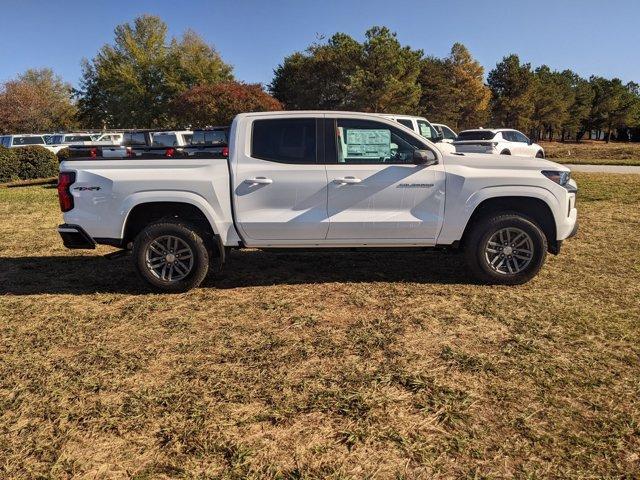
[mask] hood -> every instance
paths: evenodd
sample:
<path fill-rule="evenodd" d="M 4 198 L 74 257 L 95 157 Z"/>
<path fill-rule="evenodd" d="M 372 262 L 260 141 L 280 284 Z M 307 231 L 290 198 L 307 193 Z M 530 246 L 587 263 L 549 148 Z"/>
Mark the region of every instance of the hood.
<path fill-rule="evenodd" d="M 454 154 L 444 154 L 446 164 L 456 164 L 479 168 L 498 169 L 546 170 L 553 170 L 570 172 L 569 168 L 558 163 L 543 159 L 532 157 L 524 157 L 509 155 L 488 154 L 480 153 L 458 153 Z"/>

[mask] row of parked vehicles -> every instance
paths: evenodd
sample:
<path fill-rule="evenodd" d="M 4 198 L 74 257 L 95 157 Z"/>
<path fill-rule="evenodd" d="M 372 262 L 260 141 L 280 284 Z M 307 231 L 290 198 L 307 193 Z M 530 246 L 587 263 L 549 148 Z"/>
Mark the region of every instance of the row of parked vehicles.
<path fill-rule="evenodd" d="M 10 148 L 32 145 L 40 145 L 56 153 L 67 146 L 103 147 L 104 157 L 121 157 L 134 156 L 132 147 L 161 147 L 177 149 L 190 145 L 210 145 L 227 143 L 228 127 L 218 127 L 205 130 L 174 130 L 160 131 L 144 130 L 94 133 L 84 132 L 73 133 L 6 135 L 0 137 L 0 145 Z M 539 145 L 534 143 L 521 132 L 511 129 L 473 129 L 456 133 L 445 124 L 432 124 L 424 117 L 404 115 L 391 115 L 383 114 L 381 116 L 395 121 L 435 143 L 443 153 L 482 153 L 544 158 L 544 149 Z"/>
<path fill-rule="evenodd" d="M 121 145 L 71 145 L 70 154 L 60 165 L 58 192 L 64 223 L 57 229 L 68 248 L 95 248 L 98 243 L 115 247 L 132 256 L 139 275 L 154 288 L 169 292 L 185 291 L 200 284 L 212 265 L 217 270 L 226 263 L 231 249 L 253 248 L 283 251 L 338 251 L 436 248 L 464 252 L 469 271 L 483 282 L 513 285 L 528 281 L 542 268 L 547 252 L 557 255 L 564 240 L 575 234 L 577 226 L 576 186 L 567 167 L 540 158 L 535 145 L 519 137 L 515 130 L 473 130 L 453 134 L 420 118 L 347 112 L 315 111 L 240 113 L 230 126 L 196 131 L 124 132 Z"/>

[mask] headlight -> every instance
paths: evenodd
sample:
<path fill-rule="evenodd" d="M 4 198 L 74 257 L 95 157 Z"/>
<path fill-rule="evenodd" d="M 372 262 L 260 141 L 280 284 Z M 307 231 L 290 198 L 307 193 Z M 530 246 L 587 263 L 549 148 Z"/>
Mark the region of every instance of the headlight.
<path fill-rule="evenodd" d="M 540 172 L 549 179 L 562 186 L 566 186 L 570 179 L 570 172 L 560 171 L 547 170 Z"/>

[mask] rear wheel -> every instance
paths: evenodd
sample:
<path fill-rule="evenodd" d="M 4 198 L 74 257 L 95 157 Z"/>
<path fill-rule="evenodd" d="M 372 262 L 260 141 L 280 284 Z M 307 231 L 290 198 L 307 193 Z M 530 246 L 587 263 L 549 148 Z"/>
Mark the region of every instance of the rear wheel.
<path fill-rule="evenodd" d="M 546 258 L 547 242 L 545 235 L 539 227 L 529 219 L 517 214 L 502 214 L 483 219 L 476 223 L 465 243 L 465 254 L 467 262 L 473 274 L 480 280 L 487 283 L 512 285 L 526 283 L 538 273 Z"/>
<path fill-rule="evenodd" d="M 544 152 L 542 151 L 538 151 L 536 154 L 536 158 L 540 158 L 542 159 L 546 158 L 544 156 Z"/>
<path fill-rule="evenodd" d="M 508 150 L 503 150 L 503 151 L 499 153 L 502 155 L 511 155 L 511 152 Z"/>
<path fill-rule="evenodd" d="M 149 225 L 135 238 L 133 251 L 136 267 L 139 275 L 155 289 L 166 292 L 184 292 L 199 285 L 207 275 L 210 256 L 200 233 L 191 226 L 176 222 L 157 222 Z"/>

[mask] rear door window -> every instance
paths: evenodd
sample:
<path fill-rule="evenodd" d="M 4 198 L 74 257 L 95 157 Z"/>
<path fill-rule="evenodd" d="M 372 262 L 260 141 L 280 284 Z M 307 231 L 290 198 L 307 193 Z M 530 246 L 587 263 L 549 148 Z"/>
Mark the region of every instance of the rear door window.
<path fill-rule="evenodd" d="M 162 133 L 158 134 L 153 134 L 153 142 L 152 146 L 163 147 L 174 147 L 179 145 L 177 139 L 176 134 L 170 133 L 172 134 Z"/>
<path fill-rule="evenodd" d="M 253 123 L 251 156 L 255 158 L 282 163 L 301 164 L 311 164 L 317 162 L 316 118 L 301 118 L 299 119 L 285 119 L 255 120 Z"/>
<path fill-rule="evenodd" d="M 143 132 L 126 132 L 123 137 L 123 145 L 128 146 L 146 146 L 147 142 L 146 139 L 146 134 Z"/>

